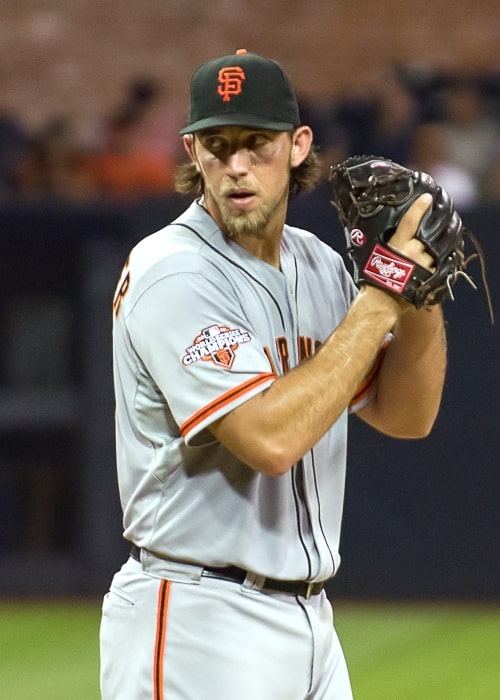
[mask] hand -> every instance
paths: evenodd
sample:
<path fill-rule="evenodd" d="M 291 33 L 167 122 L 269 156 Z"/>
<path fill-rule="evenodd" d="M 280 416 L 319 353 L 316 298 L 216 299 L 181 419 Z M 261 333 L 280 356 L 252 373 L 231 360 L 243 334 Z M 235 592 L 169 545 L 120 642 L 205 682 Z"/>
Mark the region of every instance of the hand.
<path fill-rule="evenodd" d="M 415 237 L 418 227 L 423 216 L 432 204 L 433 199 L 431 194 L 425 193 L 418 198 L 404 214 L 395 232 L 388 242 L 390 248 L 404 255 L 431 272 L 435 271 L 434 258 L 427 252 L 423 243 Z"/>
<path fill-rule="evenodd" d="M 467 276 L 464 272 L 470 259 L 464 255 L 465 237 L 472 237 L 454 207 L 452 197 L 427 173 L 406 168 L 390 160 L 375 156 L 352 156 L 331 169 L 333 196 L 332 203 L 336 209 L 345 234 L 348 254 L 353 264 L 353 279 L 357 286 L 370 285 L 403 297 L 416 308 L 441 304 L 446 299 L 454 299 L 452 288 L 459 277 Z"/>

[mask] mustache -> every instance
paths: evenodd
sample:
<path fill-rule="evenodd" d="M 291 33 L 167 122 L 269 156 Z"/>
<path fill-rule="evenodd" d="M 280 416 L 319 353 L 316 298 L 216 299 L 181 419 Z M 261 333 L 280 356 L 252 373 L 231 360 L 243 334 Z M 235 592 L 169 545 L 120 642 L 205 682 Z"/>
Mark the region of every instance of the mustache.
<path fill-rule="evenodd" d="M 224 196 L 236 190 L 247 190 L 253 193 L 258 194 L 258 190 L 254 185 L 252 186 L 244 180 L 235 181 L 233 180 L 229 182 L 221 184 L 219 191 L 220 195 Z"/>

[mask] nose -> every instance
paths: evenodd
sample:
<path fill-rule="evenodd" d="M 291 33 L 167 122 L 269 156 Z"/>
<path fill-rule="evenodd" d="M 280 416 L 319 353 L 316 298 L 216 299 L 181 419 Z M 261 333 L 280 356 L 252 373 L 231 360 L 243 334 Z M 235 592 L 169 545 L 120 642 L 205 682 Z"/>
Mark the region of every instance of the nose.
<path fill-rule="evenodd" d="M 251 152 L 247 149 L 242 148 L 232 152 L 229 156 L 226 163 L 228 168 L 231 172 L 233 174 L 241 175 L 247 172 L 251 166 Z"/>

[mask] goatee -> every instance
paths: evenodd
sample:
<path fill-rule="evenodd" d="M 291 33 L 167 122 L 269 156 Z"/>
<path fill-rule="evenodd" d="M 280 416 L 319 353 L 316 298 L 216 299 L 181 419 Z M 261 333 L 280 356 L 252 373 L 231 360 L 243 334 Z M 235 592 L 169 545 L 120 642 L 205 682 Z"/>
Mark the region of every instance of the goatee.
<path fill-rule="evenodd" d="M 270 219 L 269 213 L 262 211 L 255 211 L 236 216 L 232 215 L 227 212 L 222 212 L 223 216 L 223 224 L 229 238 L 233 239 L 237 239 L 241 237 L 245 237 L 256 236 L 265 228 Z"/>

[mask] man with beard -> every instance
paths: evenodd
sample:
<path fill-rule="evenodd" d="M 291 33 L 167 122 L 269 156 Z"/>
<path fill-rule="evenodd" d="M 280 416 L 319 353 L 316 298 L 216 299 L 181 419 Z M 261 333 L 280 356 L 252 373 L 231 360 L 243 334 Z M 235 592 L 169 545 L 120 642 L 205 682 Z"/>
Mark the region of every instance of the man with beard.
<path fill-rule="evenodd" d="M 416 438 L 429 434 L 439 408 L 446 362 L 444 325 L 440 306 L 418 310 L 390 293 L 366 285 L 357 290 L 339 255 L 311 233 L 284 224 L 290 194 L 314 187 L 320 170 L 311 129 L 301 123 L 294 90 L 280 66 L 272 60 L 243 51 L 204 63 L 192 75 L 190 121 L 181 133 L 190 162 L 177 173 L 177 190 L 196 193 L 196 199 L 177 220 L 141 241 L 131 252 L 114 297 L 114 356 L 118 474 L 124 517 L 124 537 L 131 542 L 131 556 L 115 576 L 104 602 L 101 630 L 101 684 L 103 700 L 201 700 L 347 700 L 352 697 L 348 674 L 324 586 L 337 573 L 345 474 L 347 417 L 350 410 L 378 430 L 395 437 Z M 431 199 L 425 194 L 407 211 L 390 244 L 428 269 L 433 263 L 414 234 Z"/>

